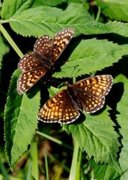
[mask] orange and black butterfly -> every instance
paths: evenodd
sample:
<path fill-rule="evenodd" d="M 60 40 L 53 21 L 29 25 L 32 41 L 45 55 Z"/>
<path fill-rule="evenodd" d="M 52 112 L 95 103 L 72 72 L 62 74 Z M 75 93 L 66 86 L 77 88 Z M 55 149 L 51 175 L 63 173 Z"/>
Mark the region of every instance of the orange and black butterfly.
<path fill-rule="evenodd" d="M 80 111 L 84 110 L 85 112 L 89 113 L 93 113 L 97 111 L 102 108 L 105 102 L 105 97 L 109 92 L 112 86 L 112 83 L 113 79 L 111 75 L 96 75 L 98 76 L 91 77 L 81 80 L 76 83 L 72 85 L 68 85 L 67 89 L 65 89 L 61 91 L 47 101 L 40 110 L 38 114 L 38 118 L 42 121 L 48 123 L 57 123 L 55 122 L 67 124 L 72 122 L 76 120 L 80 115 Z"/>
<path fill-rule="evenodd" d="M 24 55 L 23 58 L 21 58 L 18 64 L 18 68 L 22 71 L 22 73 L 19 78 L 17 84 L 17 90 L 19 94 L 22 94 L 30 89 L 37 81 L 43 77 L 52 66 L 62 53 L 66 47 L 69 43 L 72 38 L 74 33 L 73 29 L 70 29 L 68 28 L 56 34 L 54 38 L 51 38 L 47 35 L 45 35 L 41 37 L 38 39 L 37 40 L 34 45 L 33 51 Z"/>

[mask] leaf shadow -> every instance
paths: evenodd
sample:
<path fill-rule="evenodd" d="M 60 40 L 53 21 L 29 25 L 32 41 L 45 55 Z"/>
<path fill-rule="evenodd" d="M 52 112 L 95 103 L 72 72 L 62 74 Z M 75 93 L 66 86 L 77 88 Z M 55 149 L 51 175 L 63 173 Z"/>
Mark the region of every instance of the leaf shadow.
<path fill-rule="evenodd" d="M 123 95 L 124 89 L 124 84 L 121 82 L 114 84 L 112 89 L 110 93 L 110 95 L 107 100 L 108 105 L 111 107 L 111 110 L 109 110 L 110 116 L 115 125 L 114 128 L 115 130 L 118 134 L 119 135 L 118 140 L 120 144 L 117 155 L 118 155 L 118 159 L 119 159 L 119 155 L 120 155 L 122 147 L 123 147 L 122 142 L 123 137 L 121 133 L 120 134 L 120 129 L 121 127 L 118 121 L 117 122 L 117 117 L 120 113 L 117 109 L 118 102 L 120 102 Z"/>

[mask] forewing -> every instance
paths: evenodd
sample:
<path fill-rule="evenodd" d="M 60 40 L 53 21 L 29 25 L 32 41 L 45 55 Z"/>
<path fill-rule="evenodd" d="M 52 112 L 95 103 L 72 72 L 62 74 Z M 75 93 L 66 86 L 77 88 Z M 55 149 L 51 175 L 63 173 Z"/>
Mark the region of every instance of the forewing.
<path fill-rule="evenodd" d="M 41 67 L 42 66 L 42 62 L 41 61 L 36 54 L 37 53 L 30 52 L 32 53 L 28 53 L 23 56 L 23 58 L 21 58 L 18 64 L 18 68 L 23 72 L 28 71 L 30 71 L 37 68 L 37 67 Z"/>
<path fill-rule="evenodd" d="M 53 97 L 48 100 L 43 106 L 40 110 L 38 114 L 38 116 L 39 120 L 40 120 L 47 123 L 54 123 L 58 122 L 59 123 L 63 123 L 67 124 L 72 122 L 76 120 L 80 115 L 79 111 L 78 111 L 76 106 L 75 106 L 74 102 L 71 98 L 67 90 L 63 90 L 57 94 Z"/>
<path fill-rule="evenodd" d="M 52 40 L 48 35 L 45 35 L 37 39 L 34 45 L 34 47 L 33 51 L 39 54 L 45 58 L 48 59 L 52 58 L 51 57 L 53 45 L 53 41 Z"/>
<path fill-rule="evenodd" d="M 44 67 L 37 67 L 36 69 L 29 71 L 23 72 L 20 76 L 17 82 L 17 90 L 19 94 L 22 94 L 27 91 L 41 78 L 47 71 L 46 67 L 42 68 Z"/>
<path fill-rule="evenodd" d="M 51 58 L 52 62 L 55 62 L 59 57 L 67 46 L 71 40 L 74 34 L 74 30 L 69 28 L 67 29 L 66 29 L 62 31 L 61 31 L 58 33 L 56 35 L 53 39 L 53 46 Z"/>
<path fill-rule="evenodd" d="M 83 108 L 85 111 L 86 112 L 94 113 L 95 112 L 102 108 L 105 102 L 105 97 L 109 92 L 112 86 L 112 81 L 113 79 L 111 75 L 100 75 L 98 76 L 90 77 L 77 82 L 77 83 L 72 86 L 75 94 L 78 99 L 81 103 Z"/>

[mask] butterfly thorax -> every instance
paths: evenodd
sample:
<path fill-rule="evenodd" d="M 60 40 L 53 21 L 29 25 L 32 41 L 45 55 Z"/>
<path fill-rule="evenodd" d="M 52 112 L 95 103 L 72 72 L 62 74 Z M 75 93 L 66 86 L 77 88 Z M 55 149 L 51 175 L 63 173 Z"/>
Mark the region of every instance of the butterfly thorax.
<path fill-rule="evenodd" d="M 47 68 L 50 69 L 52 65 L 52 63 L 49 58 L 48 58 L 41 54 L 34 52 L 35 57 L 42 62 L 42 66 Z"/>
<path fill-rule="evenodd" d="M 70 97 L 70 99 L 72 99 L 75 105 L 78 110 L 82 110 L 83 108 L 82 104 L 80 100 L 77 96 L 76 92 L 72 85 L 68 84 L 67 90 Z"/>

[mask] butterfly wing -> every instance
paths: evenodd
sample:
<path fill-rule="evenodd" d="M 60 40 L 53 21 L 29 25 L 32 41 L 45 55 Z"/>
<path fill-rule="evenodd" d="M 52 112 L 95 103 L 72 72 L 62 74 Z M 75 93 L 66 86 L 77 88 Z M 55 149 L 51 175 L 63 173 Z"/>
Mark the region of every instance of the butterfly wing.
<path fill-rule="evenodd" d="M 53 39 L 49 38 L 49 36 L 45 35 L 38 39 L 37 40 L 35 44 L 34 45 L 34 52 L 38 52 L 39 54 L 43 56 L 47 59 L 48 59 L 53 63 L 57 60 L 67 46 L 71 40 L 73 36 L 74 32 L 73 29 L 68 29 L 70 28 L 66 29 L 57 33 Z"/>
<path fill-rule="evenodd" d="M 21 57 L 19 64 L 18 62 L 18 67 L 21 71 L 22 69 L 22 73 L 19 78 L 17 82 L 17 91 L 20 95 L 29 90 L 42 76 L 46 74 L 46 73 L 50 67 L 50 63 L 49 65 L 47 61 L 45 64 L 45 58 L 43 63 L 42 61 L 42 57 L 38 56 L 39 55 L 33 52 L 29 53 L 27 53 L 22 59 Z"/>
<path fill-rule="evenodd" d="M 74 34 L 74 30 L 69 28 L 67 29 L 66 29 L 62 31 L 61 31 L 58 33 L 56 35 L 53 39 L 53 44 L 52 48 L 53 46 L 51 58 L 52 62 L 55 62 L 59 57 L 67 46 L 71 40 Z"/>
<path fill-rule="evenodd" d="M 45 58 L 45 59 L 50 60 L 51 59 L 52 51 L 53 42 L 51 38 L 47 35 L 45 35 L 37 39 L 34 45 L 34 47 L 33 51 L 39 54 L 41 54 L 39 55 Z"/>
<path fill-rule="evenodd" d="M 51 50 L 51 40 L 48 35 L 47 37 L 46 35 L 44 36 L 40 37 L 42 38 L 37 39 L 36 43 L 34 44 L 34 48 L 33 52 L 25 54 L 20 60 L 18 64 L 18 68 L 24 72 L 26 71 L 30 71 L 36 69 L 37 67 L 46 66 L 47 64 L 50 65 L 50 64 L 51 63 L 47 62 L 47 58 L 45 57 L 48 57 L 50 52 L 51 52 L 52 48 Z"/>
<path fill-rule="evenodd" d="M 41 79 L 41 78 L 46 72 L 47 71 L 45 67 L 37 67 L 36 69 L 29 71 L 23 72 L 20 76 L 17 82 L 17 91 L 19 95 L 20 93 L 20 95 L 27 91 L 40 79 Z"/>
<path fill-rule="evenodd" d="M 62 91 L 58 93 L 53 97 L 48 100 L 43 106 L 40 110 L 38 114 L 38 116 L 39 120 L 40 120 L 47 123 L 55 123 L 55 122 L 67 124 L 72 122 L 76 120 L 80 115 L 80 114 L 76 107 L 74 102 L 70 96 L 67 90 L 62 90 Z"/>
<path fill-rule="evenodd" d="M 82 106 L 85 111 L 86 112 L 93 113 L 97 111 L 102 108 L 105 102 L 105 97 L 109 92 L 112 86 L 112 81 L 113 79 L 111 75 L 97 75 L 99 76 L 90 77 L 77 82 L 77 83 L 72 86 L 75 95 L 78 99 L 80 103 L 81 101 Z"/>
<path fill-rule="evenodd" d="M 54 37 L 56 38 L 51 39 L 49 36 L 45 35 L 40 38 L 35 42 L 33 52 L 29 53 L 28 53 L 22 58 L 20 60 L 18 64 L 18 68 L 22 71 L 22 73 L 18 80 L 17 85 L 17 90 L 19 94 L 22 94 L 31 88 L 50 68 L 53 62 L 58 58 L 65 48 L 71 39 L 73 35 L 73 30 L 69 29 L 67 29 L 65 30 L 60 32 Z"/>
<path fill-rule="evenodd" d="M 42 36 L 44 37 L 39 38 L 36 42 L 34 46 L 34 48 L 33 52 L 29 53 L 28 53 L 21 58 L 18 64 L 18 68 L 22 71 L 22 73 L 18 80 L 17 85 L 17 90 L 19 94 L 22 94 L 27 91 L 48 71 L 51 66 L 51 65 L 50 61 L 45 57 L 46 55 L 47 57 L 51 50 L 50 47 L 51 47 L 50 44 L 51 39 L 47 36 Z"/>
<path fill-rule="evenodd" d="M 40 60 L 36 54 L 37 53 L 32 52 L 30 53 L 28 53 L 23 56 L 23 58 L 21 58 L 18 64 L 18 68 L 23 72 L 28 71 L 30 71 L 37 68 L 42 66 L 43 65 L 41 60 Z"/>

